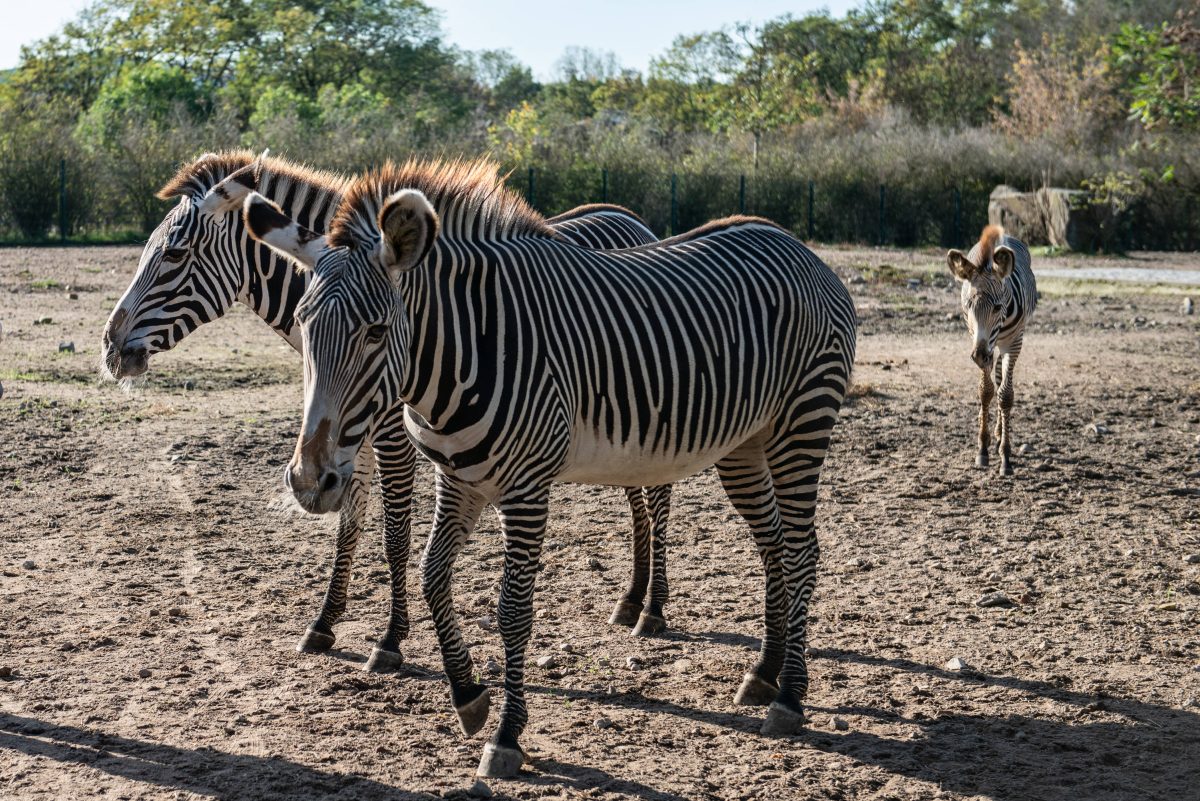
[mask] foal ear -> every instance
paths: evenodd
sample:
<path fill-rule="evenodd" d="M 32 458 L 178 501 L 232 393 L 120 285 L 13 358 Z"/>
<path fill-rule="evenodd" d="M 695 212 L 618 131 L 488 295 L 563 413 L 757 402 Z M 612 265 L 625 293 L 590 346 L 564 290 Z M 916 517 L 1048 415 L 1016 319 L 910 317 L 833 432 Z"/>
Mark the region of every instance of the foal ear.
<path fill-rule="evenodd" d="M 200 213 L 208 215 L 221 215 L 241 208 L 247 196 L 256 190 L 261 172 L 261 162 L 257 160 L 231 173 L 209 190 L 201 200 L 198 207 Z"/>
<path fill-rule="evenodd" d="M 1003 280 L 1011 274 L 1015 265 L 1015 254 L 1013 250 L 1006 246 L 1002 246 L 995 249 L 993 256 L 993 273 L 997 279 Z"/>
<path fill-rule="evenodd" d="M 391 196 L 386 200 L 378 216 L 378 225 L 381 235 L 379 247 L 379 258 L 392 280 L 397 281 L 401 273 L 412 269 L 422 262 L 432 248 L 438 235 L 440 223 L 437 214 L 424 194 L 415 190 L 403 190 Z"/>
<path fill-rule="evenodd" d="M 967 258 L 967 256 L 959 250 L 955 249 L 950 249 L 947 255 L 948 265 L 951 272 L 958 280 L 968 281 L 975 275 L 978 270 L 977 266 Z"/>
<path fill-rule="evenodd" d="M 327 247 L 326 237 L 303 227 L 282 213 L 279 206 L 256 192 L 252 192 L 246 197 L 243 214 L 247 230 L 254 239 L 263 243 L 306 268 L 313 268 Z"/>

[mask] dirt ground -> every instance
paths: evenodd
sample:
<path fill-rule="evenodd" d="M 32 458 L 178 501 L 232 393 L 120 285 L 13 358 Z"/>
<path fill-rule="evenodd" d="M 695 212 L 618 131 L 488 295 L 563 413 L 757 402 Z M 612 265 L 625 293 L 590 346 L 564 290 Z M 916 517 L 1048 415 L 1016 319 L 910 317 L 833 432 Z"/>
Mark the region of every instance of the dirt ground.
<path fill-rule="evenodd" d="M 555 495 L 530 658 L 555 653 L 557 665 L 528 672 L 531 722 L 523 741 L 533 760 L 519 780 L 489 782 L 496 798 L 679 799 L 1198 799 L 1200 783 L 1200 318 L 1179 311 L 1183 290 L 1048 280 L 1018 368 L 1014 478 L 973 468 L 977 375 L 942 257 L 930 251 L 821 250 L 852 288 L 862 316 L 855 384 L 823 477 L 818 523 L 823 550 L 811 629 L 810 729 L 791 739 L 768 739 L 758 733 L 763 711 L 731 704 L 760 637 L 761 575 L 752 541 L 709 472 L 676 486 L 670 559 L 669 635 L 643 640 L 605 623 L 629 572 L 628 517 L 620 491 L 563 485 Z M 462 737 L 451 709 L 415 566 L 432 516 L 430 470 L 418 478 L 409 600 L 415 622 L 402 671 L 376 676 L 360 669 L 385 620 L 387 593 L 377 504 L 355 570 L 351 605 L 332 655 L 297 655 L 293 645 L 317 609 L 333 551 L 334 519 L 297 516 L 277 502 L 301 406 L 299 360 L 287 346 L 242 308 L 152 361 L 149 379 L 129 393 L 95 379 L 101 326 L 137 262 L 137 248 L 0 249 L 0 799 L 404 799 L 466 796 L 484 740 Z M 499 635 L 477 623 L 493 613 L 502 560 L 495 516 L 489 513 L 461 562 L 455 591 L 478 669 L 502 657 Z M 1196 269 L 1195 257 L 1142 255 L 1121 264 Z M 980 607 L 978 600 L 1002 592 L 1009 605 Z"/>

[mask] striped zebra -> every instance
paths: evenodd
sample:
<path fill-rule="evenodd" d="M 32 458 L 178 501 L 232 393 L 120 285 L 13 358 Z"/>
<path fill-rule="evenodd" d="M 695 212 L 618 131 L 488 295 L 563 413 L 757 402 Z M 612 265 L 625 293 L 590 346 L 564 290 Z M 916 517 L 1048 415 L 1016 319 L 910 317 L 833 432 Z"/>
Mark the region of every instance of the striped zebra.
<path fill-rule="evenodd" d="M 225 314 L 238 301 L 249 307 L 295 349 L 300 349 L 300 336 L 293 314 L 311 276 L 247 236 L 240 212 L 242 199 L 253 188 L 278 202 L 317 231 L 326 229 L 347 185 L 346 179 L 276 158 L 258 159 L 248 152 L 208 154 L 183 167 L 159 193 L 163 199 L 179 199 L 148 241 L 134 278 L 112 312 L 104 331 L 102 346 L 105 367 L 113 379 L 131 378 L 147 371 L 150 355 L 171 349 L 192 330 Z M 345 611 L 352 562 L 364 521 L 372 471 L 378 468 L 384 508 L 384 546 L 390 574 L 391 604 L 387 627 L 367 663 L 367 670 L 385 670 L 401 664 L 400 642 L 408 636 L 406 577 L 410 538 L 410 508 L 416 456 L 404 428 L 401 408 L 382 420 L 372 443 L 357 454 L 349 498 L 340 511 L 333 568 L 319 615 L 306 629 L 296 648 L 303 652 L 326 652 L 335 644 L 333 626 Z M 651 505 L 639 489 L 628 490 L 634 521 L 634 569 L 629 590 L 617 604 L 613 621 L 636 626 L 635 633 L 652 633 L 662 628 L 661 602 L 666 598 L 665 557 L 649 560 L 662 549 L 666 515 L 662 499 Z M 622 207 L 590 206 L 562 215 L 554 226 L 573 241 L 604 247 L 621 247 L 654 241 L 655 237 L 640 219 Z M 669 505 L 669 488 L 648 488 L 646 494 L 663 493 Z M 650 603 L 639 619 L 649 582 Z"/>
<path fill-rule="evenodd" d="M 980 239 L 966 255 L 954 248 L 947 253 L 950 272 L 962 282 L 961 307 L 973 342 L 971 357 L 981 370 L 977 466 L 985 469 L 989 463 L 989 408 L 995 394 L 999 393 L 999 411 L 995 435 L 1001 459 L 1001 475 L 1012 476 L 1010 416 L 1014 400 L 1013 384 L 1015 365 L 1021 351 L 1026 326 L 1036 307 L 1037 293 L 1030 253 L 1023 242 L 1005 233 L 1003 227 L 991 225 L 984 228 Z"/>
<path fill-rule="evenodd" d="M 475 676 L 453 607 L 450 582 L 454 562 L 487 502 L 499 510 L 506 546 L 497 618 L 506 654 L 505 697 L 497 730 L 484 749 L 478 772 L 485 776 L 514 776 L 525 759 L 518 740 L 527 720 L 523 680 L 550 485 L 554 481 L 641 486 L 664 485 L 716 464 L 724 490 L 753 533 L 766 572 L 765 633 L 758 661 L 741 683 L 737 702 L 770 705 L 763 732 L 789 734 L 801 728 L 808 675 L 804 652 L 809 601 L 815 585 L 818 546 L 814 523 L 819 474 L 847 387 L 855 349 L 856 311 L 844 286 L 816 256 L 786 231 L 763 219 L 735 216 L 659 243 L 605 253 L 568 243 L 521 199 L 498 182 L 491 162 L 411 162 L 366 174 L 351 186 L 326 236 L 306 229 L 259 195 L 246 199 L 245 218 L 251 234 L 312 270 L 315 276 L 296 312 L 304 342 L 306 415 L 286 477 L 297 500 L 307 508 L 327 508 L 343 494 L 354 452 L 381 414 L 403 401 L 407 428 L 417 447 L 439 466 L 434 526 L 422 560 L 423 590 L 438 632 L 452 700 L 464 732 L 472 735 L 486 723 L 490 696 Z"/>

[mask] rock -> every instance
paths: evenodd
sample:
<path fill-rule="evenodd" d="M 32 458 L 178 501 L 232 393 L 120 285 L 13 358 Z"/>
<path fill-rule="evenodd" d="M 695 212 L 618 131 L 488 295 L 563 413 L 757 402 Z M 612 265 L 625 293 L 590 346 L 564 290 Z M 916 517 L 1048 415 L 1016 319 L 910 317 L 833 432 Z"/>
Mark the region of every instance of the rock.
<path fill-rule="evenodd" d="M 558 647 L 559 650 L 565 653 L 571 654 L 575 653 L 575 649 L 572 643 L 565 641 L 560 643 Z"/>
<path fill-rule="evenodd" d="M 1104 423 L 1098 422 L 1094 422 L 1085 427 L 1084 432 L 1085 434 L 1094 438 L 1098 438 L 1104 435 L 1111 433 L 1109 428 Z"/>
<path fill-rule="evenodd" d="M 594 728 L 603 730 L 613 727 L 613 722 L 609 719 L 605 717 L 601 717 L 596 719 L 593 723 Z"/>
<path fill-rule="evenodd" d="M 1 382 L 0 384 L 0 398 L 2 398 L 4 393 L 3 386 Z"/>
<path fill-rule="evenodd" d="M 60 341 L 58 345 L 58 352 L 63 353 L 61 352 L 75 353 L 75 346 L 73 341 Z"/>
<path fill-rule="evenodd" d="M 37 564 L 32 560 L 26 560 L 22 563 L 22 567 L 26 570 L 33 570 L 37 568 Z"/>
<path fill-rule="evenodd" d="M 596 571 L 600 571 L 604 569 L 602 564 L 598 558 L 594 557 L 590 557 L 587 562 L 587 567 L 591 570 Z"/>
<path fill-rule="evenodd" d="M 476 779 L 473 785 L 469 788 L 467 792 L 469 796 L 477 798 L 489 798 L 493 797 L 493 792 L 487 783 L 480 779 Z"/>
<path fill-rule="evenodd" d="M 68 292 L 67 296 L 69 300 L 79 300 L 79 295 L 75 292 Z"/>
<path fill-rule="evenodd" d="M 1179 604 L 1174 602 L 1169 602 L 1158 605 L 1156 608 L 1158 611 L 1171 612 L 1179 611 Z"/>
<path fill-rule="evenodd" d="M 988 207 L 988 224 L 1001 225 L 1009 233 L 1027 243 L 1043 243 L 1046 239 L 1045 227 L 1035 194 L 1022 192 L 1010 186 L 1000 185 L 991 191 Z"/>
<path fill-rule="evenodd" d="M 953 657 L 944 664 L 943 668 L 948 671 L 954 672 L 958 672 L 971 669 L 970 667 L 964 660 L 959 657 Z"/>
<path fill-rule="evenodd" d="M 183 386 L 184 391 L 191 391 L 195 389 L 195 382 L 189 379 L 184 381 Z"/>
<path fill-rule="evenodd" d="M 477 625 L 482 629 L 486 631 L 494 631 L 496 623 L 494 619 L 488 616 L 482 616 L 477 621 Z"/>
<path fill-rule="evenodd" d="M 952 312 L 948 312 L 945 317 L 946 321 L 952 322 L 958 319 L 958 314 Z"/>
<path fill-rule="evenodd" d="M 151 677 L 152 672 L 149 668 L 143 668 L 138 671 L 138 677 L 143 679 Z"/>
<path fill-rule="evenodd" d="M 183 615 L 183 610 L 179 607 L 170 607 L 167 612 L 168 616 L 173 617 L 179 617 Z"/>
<path fill-rule="evenodd" d="M 917 277 L 907 279 L 907 285 L 909 289 L 915 290 L 921 287 L 923 282 L 921 278 Z"/>
<path fill-rule="evenodd" d="M 991 592 L 983 595 L 976 601 L 976 605 L 983 608 L 1002 607 L 1010 607 L 1014 605 L 1012 601 L 1002 592 Z"/>
<path fill-rule="evenodd" d="M 544 669 L 553 668 L 556 664 L 556 659 L 554 655 L 545 655 L 537 659 L 536 662 L 537 667 Z"/>
<path fill-rule="evenodd" d="M 847 283 L 853 285 L 862 285 L 866 283 L 866 279 L 860 274 L 856 274 L 851 276 Z"/>
<path fill-rule="evenodd" d="M 846 731 L 849 729 L 849 725 L 847 721 L 837 716 L 832 716 L 829 721 L 829 725 L 832 730 L 841 731 Z"/>
<path fill-rule="evenodd" d="M 1200 552 L 1195 554 L 1190 554 L 1183 558 L 1186 564 L 1200 564 Z"/>
<path fill-rule="evenodd" d="M 1184 700 L 1181 705 L 1181 709 L 1187 709 L 1197 707 L 1200 703 L 1198 703 L 1196 698 L 1192 697 Z"/>
<path fill-rule="evenodd" d="M 632 656 L 626 658 L 626 665 L 629 670 L 636 670 L 642 666 L 642 662 L 639 658 Z"/>
<path fill-rule="evenodd" d="M 1024 443 L 1018 447 L 1016 452 L 1018 456 L 1024 456 L 1028 453 L 1030 449 L 1028 444 Z"/>
<path fill-rule="evenodd" d="M 1194 314 L 1194 306 L 1192 298 L 1188 297 L 1185 297 L 1182 302 L 1181 307 L 1181 313 L 1184 315 L 1190 316 Z"/>
<path fill-rule="evenodd" d="M 11 667 L 7 666 L 0 666 L 0 678 L 6 678 L 11 677 L 13 672 Z"/>
<path fill-rule="evenodd" d="M 44 316 L 38 318 L 34 320 L 34 325 L 49 325 L 53 323 L 53 319 L 48 316 Z"/>
<path fill-rule="evenodd" d="M 484 668 L 487 673 L 492 674 L 499 674 L 502 670 L 501 666 L 493 659 L 489 659 L 485 664 Z"/>

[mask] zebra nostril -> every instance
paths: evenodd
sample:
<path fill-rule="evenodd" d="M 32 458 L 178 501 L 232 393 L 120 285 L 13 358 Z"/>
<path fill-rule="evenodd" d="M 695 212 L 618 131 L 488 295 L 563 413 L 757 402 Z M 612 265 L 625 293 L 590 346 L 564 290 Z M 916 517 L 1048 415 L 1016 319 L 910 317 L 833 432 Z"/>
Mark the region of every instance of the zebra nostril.
<path fill-rule="evenodd" d="M 322 492 L 330 492 L 338 487 L 339 481 L 339 477 L 336 471 L 326 471 L 321 478 L 319 486 Z"/>

